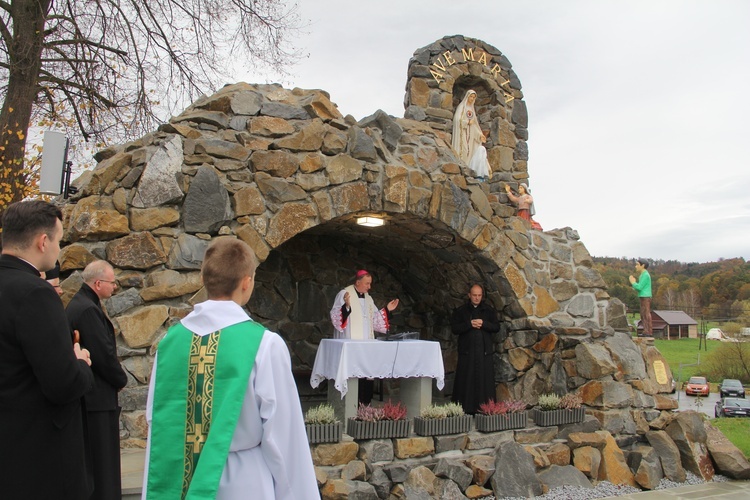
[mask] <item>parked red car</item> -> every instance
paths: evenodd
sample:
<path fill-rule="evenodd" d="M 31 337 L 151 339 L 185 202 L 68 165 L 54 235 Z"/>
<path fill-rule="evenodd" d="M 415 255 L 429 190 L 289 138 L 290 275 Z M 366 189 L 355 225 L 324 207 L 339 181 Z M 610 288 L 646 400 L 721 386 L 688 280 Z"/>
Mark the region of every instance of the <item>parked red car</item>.
<path fill-rule="evenodd" d="M 709 395 L 710 387 L 705 377 L 694 376 L 689 379 L 687 384 L 685 390 L 686 395 L 696 395 L 707 396 Z"/>

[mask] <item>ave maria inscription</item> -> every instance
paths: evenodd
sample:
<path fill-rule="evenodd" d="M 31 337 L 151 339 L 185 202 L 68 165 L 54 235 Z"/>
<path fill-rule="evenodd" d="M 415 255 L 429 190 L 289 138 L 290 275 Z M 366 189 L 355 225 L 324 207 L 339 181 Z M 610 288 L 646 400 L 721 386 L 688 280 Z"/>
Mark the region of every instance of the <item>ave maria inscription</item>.
<path fill-rule="evenodd" d="M 445 81 L 445 73 L 449 67 L 455 64 L 465 64 L 469 62 L 476 62 L 490 69 L 490 74 L 499 82 L 501 87 L 505 88 L 511 82 L 501 75 L 501 66 L 492 60 L 492 57 L 483 51 L 474 52 L 474 48 L 464 48 L 459 51 L 446 51 L 440 55 L 430 64 L 430 72 L 435 81 L 439 84 Z M 504 92 L 505 102 L 508 103 L 515 98 L 508 92 Z"/>

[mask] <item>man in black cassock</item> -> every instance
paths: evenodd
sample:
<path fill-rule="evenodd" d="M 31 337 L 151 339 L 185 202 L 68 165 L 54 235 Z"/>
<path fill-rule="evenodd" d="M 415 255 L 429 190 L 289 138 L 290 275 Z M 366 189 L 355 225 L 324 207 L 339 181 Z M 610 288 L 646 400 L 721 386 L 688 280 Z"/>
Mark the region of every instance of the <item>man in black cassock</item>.
<path fill-rule="evenodd" d="M 90 500 L 121 500 L 121 486 L 118 391 L 126 385 L 128 377 L 118 361 L 114 327 L 102 308 L 101 300 L 111 297 L 116 287 L 114 271 L 111 265 L 105 261 L 99 260 L 88 264 L 82 273 L 83 284 L 66 308 L 66 313 L 71 330 L 79 331 L 81 345 L 89 350 L 91 356 L 94 379 L 94 388 L 85 395 L 86 417 L 93 465 L 94 491 Z"/>
<path fill-rule="evenodd" d="M 63 233 L 61 211 L 51 203 L 35 200 L 15 203 L 9 206 L 3 215 L 2 252 L 0 259 L 0 497 L 10 499 L 65 499 L 78 500 L 88 498 L 91 488 L 85 457 L 84 425 L 81 409 L 81 398 L 92 387 L 93 381 L 88 351 L 73 343 L 62 303 L 53 286 L 40 277 L 40 273 L 54 268 L 60 250 L 59 243 Z"/>
<path fill-rule="evenodd" d="M 496 310 L 489 304 L 484 301 L 484 291 L 481 285 L 476 284 L 471 287 L 467 302 L 454 310 L 451 319 L 452 332 L 458 336 L 458 360 L 452 397 L 452 401 L 460 403 L 467 414 L 475 414 L 481 404 L 495 398 L 493 355 L 494 350 L 492 334 L 498 332 L 500 327 Z"/>

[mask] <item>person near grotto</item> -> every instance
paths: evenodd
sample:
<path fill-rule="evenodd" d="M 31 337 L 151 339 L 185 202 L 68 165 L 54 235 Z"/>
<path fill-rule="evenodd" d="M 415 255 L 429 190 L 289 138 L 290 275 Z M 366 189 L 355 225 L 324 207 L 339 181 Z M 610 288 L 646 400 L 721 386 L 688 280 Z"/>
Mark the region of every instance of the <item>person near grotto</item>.
<path fill-rule="evenodd" d="M 320 497 L 297 389 L 292 375 L 290 353 L 283 339 L 251 319 L 244 309 L 253 292 L 257 259 L 248 244 L 231 237 L 219 237 L 207 248 L 200 273 L 209 299 L 196 305 L 193 311 L 171 328 L 159 344 L 149 388 L 146 412 L 149 428 L 143 499 L 197 498 L 201 499 L 316 500 Z"/>
<path fill-rule="evenodd" d="M 72 341 L 62 302 L 52 286 L 40 277 L 40 273 L 52 270 L 58 257 L 63 230 L 61 209 L 40 199 L 13 203 L 4 211 L 2 223 L 2 254 L 0 258 L 0 442 L 0 497 L 7 499 L 35 499 L 76 500 L 89 498 L 92 490 L 86 452 L 87 442 L 81 398 L 92 388 L 94 381 L 89 352 Z"/>
<path fill-rule="evenodd" d="M 370 340 L 374 339 L 374 332 L 387 333 L 389 328 L 391 312 L 399 305 L 399 299 L 394 299 L 387 303 L 386 307 L 378 309 L 369 293 L 372 283 L 372 275 L 366 270 L 362 269 L 356 272 L 354 283 L 341 290 L 337 295 L 330 313 L 330 317 L 335 331 L 334 338 L 341 339 Z M 373 391 L 373 380 L 359 379 L 359 402 L 366 404 L 370 403 Z"/>
<path fill-rule="evenodd" d="M 532 229 L 542 230 L 541 224 L 532 219 L 536 212 L 534 206 L 534 201 L 527 184 L 521 183 L 518 188 L 519 195 L 514 195 L 509 185 L 505 184 L 505 189 L 508 197 L 513 204 L 517 206 L 517 215 L 523 219 L 528 221 L 531 223 Z"/>
<path fill-rule="evenodd" d="M 492 175 L 486 149 L 483 145 L 486 141 L 486 137 L 480 127 L 476 111 L 474 105 L 478 94 L 473 90 L 468 90 L 454 112 L 451 146 L 461 160 L 467 164 L 476 177 L 482 180 L 486 180 Z"/>
<path fill-rule="evenodd" d="M 88 349 L 92 363 L 91 368 L 94 375 L 94 388 L 84 395 L 87 428 L 93 473 L 94 491 L 89 500 L 121 500 L 120 411 L 118 393 L 128 382 L 127 376 L 118 359 L 114 327 L 100 301 L 110 299 L 117 287 L 113 266 L 104 260 L 95 260 L 87 265 L 80 275 L 84 283 L 66 307 L 66 315 L 71 332 L 78 332 L 81 346 Z"/>
<path fill-rule="evenodd" d="M 652 288 L 650 275 L 648 271 L 649 263 L 644 259 L 639 259 L 636 263 L 635 268 L 638 275 L 637 279 L 632 275 L 629 276 L 629 280 L 632 287 L 638 294 L 640 305 L 640 315 L 643 327 L 643 336 L 653 337 L 651 313 Z"/>
<path fill-rule="evenodd" d="M 473 414 L 477 412 L 481 404 L 496 398 L 495 391 L 493 357 L 494 353 L 493 334 L 500 330 L 497 311 L 485 299 L 484 287 L 475 283 L 470 289 L 467 302 L 454 310 L 450 319 L 452 333 L 458 336 L 458 361 L 456 370 L 452 397 L 452 401 L 460 403 L 467 414 Z"/>

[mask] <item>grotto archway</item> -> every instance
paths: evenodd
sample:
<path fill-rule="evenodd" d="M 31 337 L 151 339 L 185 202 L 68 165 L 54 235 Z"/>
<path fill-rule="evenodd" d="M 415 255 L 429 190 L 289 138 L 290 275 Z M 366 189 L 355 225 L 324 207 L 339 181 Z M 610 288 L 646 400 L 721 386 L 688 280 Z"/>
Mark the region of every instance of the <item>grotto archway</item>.
<path fill-rule="evenodd" d="M 381 305 L 397 296 L 401 302 L 393 318 L 390 332 L 418 331 L 421 339 L 440 341 L 448 380 L 446 391 L 450 393 L 452 377 L 456 364 L 455 339 L 450 330 L 449 318 L 452 309 L 466 300 L 466 294 L 471 283 L 480 283 L 485 286 L 488 300 L 501 312 L 517 301 L 509 284 L 495 263 L 470 243 L 439 221 L 430 221 L 403 214 L 386 215 L 386 225 L 376 228 L 357 226 L 356 219 L 359 213 L 340 217 L 300 233 L 271 252 L 259 268 L 256 278 L 256 292 L 248 307 L 252 315 L 282 335 L 286 339 L 293 354 L 293 364 L 298 372 L 305 373 L 312 367 L 319 341 L 334 334 L 328 313 L 336 293 L 351 282 L 355 269 L 366 268 L 373 274 L 375 282 L 372 294 L 377 304 Z M 502 345 L 507 330 L 503 327 L 496 340 L 496 345 Z M 305 381 L 300 379 L 301 393 L 309 392 L 304 386 Z"/>

